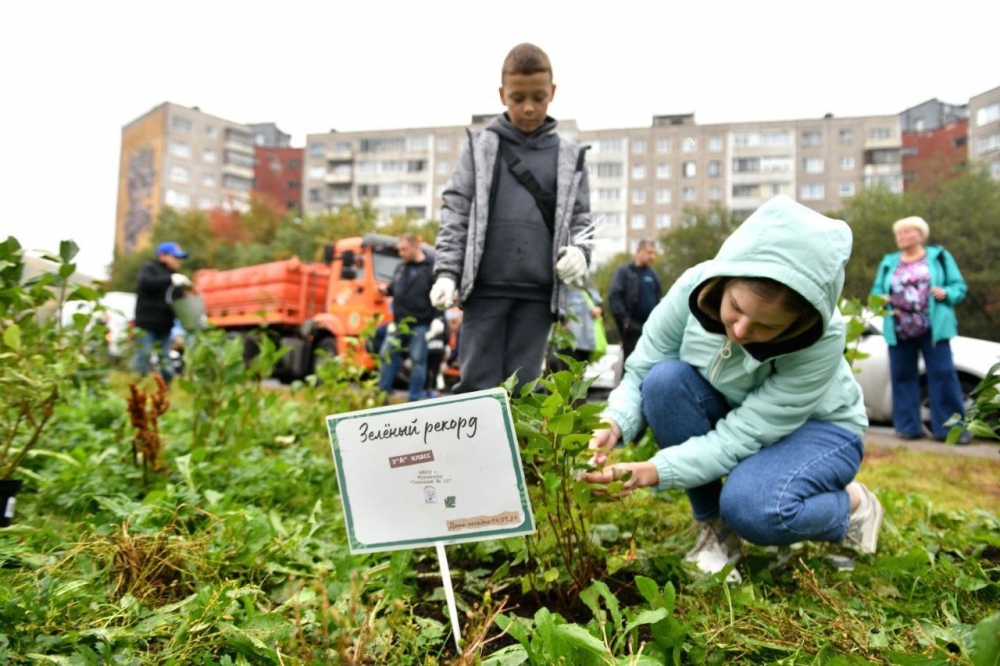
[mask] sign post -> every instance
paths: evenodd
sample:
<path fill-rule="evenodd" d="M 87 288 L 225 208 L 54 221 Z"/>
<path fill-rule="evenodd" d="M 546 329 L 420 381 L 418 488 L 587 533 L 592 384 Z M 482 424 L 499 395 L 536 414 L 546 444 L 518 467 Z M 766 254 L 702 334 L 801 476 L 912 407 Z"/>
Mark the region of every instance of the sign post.
<path fill-rule="evenodd" d="M 532 534 L 535 528 L 506 392 L 499 388 L 437 399 L 327 416 L 327 425 L 336 466 L 351 553 L 361 553 L 435 546 L 438 554 L 457 647 L 459 638 L 457 612 L 444 545 Z"/>

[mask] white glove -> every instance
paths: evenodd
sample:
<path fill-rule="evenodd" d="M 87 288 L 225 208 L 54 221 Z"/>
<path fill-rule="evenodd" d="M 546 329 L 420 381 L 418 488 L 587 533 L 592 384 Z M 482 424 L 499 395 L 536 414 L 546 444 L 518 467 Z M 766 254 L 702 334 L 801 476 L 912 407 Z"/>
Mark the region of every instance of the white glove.
<path fill-rule="evenodd" d="M 192 285 L 191 280 L 186 276 L 182 274 L 178 273 L 172 273 L 171 278 L 172 285 L 175 287 L 187 287 Z"/>
<path fill-rule="evenodd" d="M 456 295 L 456 284 L 453 278 L 445 276 L 441 276 L 436 281 L 432 287 L 429 295 L 432 305 L 439 310 L 445 310 L 451 307 L 454 303 Z"/>
<path fill-rule="evenodd" d="M 395 333 L 397 328 L 396 323 L 392 322 L 386 325 L 386 332 L 389 336 Z"/>
<path fill-rule="evenodd" d="M 567 246 L 560 248 L 559 253 L 560 257 L 556 264 L 556 272 L 559 279 L 568 284 L 583 287 L 584 280 L 588 273 L 588 269 L 586 259 L 582 251 L 578 248 L 574 246 Z"/>
<path fill-rule="evenodd" d="M 444 325 L 440 318 L 432 320 L 432 321 L 427 332 L 425 335 L 425 339 L 429 341 L 433 340 L 439 336 L 444 332 Z"/>

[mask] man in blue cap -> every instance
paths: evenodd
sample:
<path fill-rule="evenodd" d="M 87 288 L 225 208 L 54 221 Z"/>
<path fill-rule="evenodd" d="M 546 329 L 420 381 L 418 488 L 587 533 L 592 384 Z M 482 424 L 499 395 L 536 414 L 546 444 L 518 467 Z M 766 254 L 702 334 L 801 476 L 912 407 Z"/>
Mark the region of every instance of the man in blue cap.
<path fill-rule="evenodd" d="M 181 263 L 188 255 L 177 242 L 167 241 L 157 245 L 155 259 L 149 260 L 141 267 L 137 278 L 135 324 L 138 331 L 136 369 L 143 377 L 151 370 L 151 358 L 154 348 L 161 360 L 160 373 L 168 383 L 173 376 L 168 363 L 164 362 L 170 343 L 170 333 L 176 318 L 170 301 L 184 296 L 184 287 L 191 287 L 190 279 L 177 271 Z"/>

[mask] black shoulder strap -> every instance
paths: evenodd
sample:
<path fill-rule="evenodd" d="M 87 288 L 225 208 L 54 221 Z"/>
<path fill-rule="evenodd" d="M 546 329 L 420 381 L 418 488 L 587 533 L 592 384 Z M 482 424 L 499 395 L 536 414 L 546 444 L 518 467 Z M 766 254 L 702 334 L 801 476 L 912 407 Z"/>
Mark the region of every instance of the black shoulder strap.
<path fill-rule="evenodd" d="M 499 149 L 511 172 L 518 181 L 525 187 L 535 200 L 551 235 L 554 235 L 555 219 L 556 196 L 543 188 L 527 166 L 510 148 L 502 138 L 499 141 Z"/>
<path fill-rule="evenodd" d="M 945 259 L 945 255 L 947 251 L 942 246 L 940 251 L 937 256 L 937 259 L 941 267 L 942 273 L 942 278 L 944 282 L 947 282 L 948 273 Z"/>

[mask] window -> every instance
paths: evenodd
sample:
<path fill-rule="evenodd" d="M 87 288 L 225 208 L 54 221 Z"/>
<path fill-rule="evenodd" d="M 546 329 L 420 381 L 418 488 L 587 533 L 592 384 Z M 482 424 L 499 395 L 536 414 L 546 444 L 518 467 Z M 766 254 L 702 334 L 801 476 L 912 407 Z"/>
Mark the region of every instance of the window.
<path fill-rule="evenodd" d="M 721 137 L 715 136 L 709 137 L 707 146 L 709 151 L 714 152 L 720 152 L 723 148 L 723 142 Z"/>
<path fill-rule="evenodd" d="M 310 166 L 307 171 L 307 178 L 311 180 L 323 180 L 326 176 L 327 172 L 325 166 Z"/>
<path fill-rule="evenodd" d="M 598 141 L 597 145 L 599 153 L 620 153 L 623 149 L 623 139 L 618 138 L 616 139 L 602 139 Z"/>
<path fill-rule="evenodd" d="M 840 143 L 847 144 L 853 143 L 853 138 L 854 134 L 852 129 L 841 129 L 839 132 L 838 139 Z"/>
<path fill-rule="evenodd" d="M 708 197 L 709 201 L 716 202 L 720 201 L 722 198 L 722 191 L 721 187 L 717 186 L 709 186 L 708 191 Z"/>
<path fill-rule="evenodd" d="M 632 154 L 645 154 L 647 149 L 647 144 L 646 140 L 642 139 L 636 139 L 632 141 Z"/>
<path fill-rule="evenodd" d="M 733 145 L 739 147 L 759 146 L 761 138 L 759 133 L 755 132 L 741 132 L 739 133 L 734 133 L 733 138 Z"/>
<path fill-rule="evenodd" d="M 205 136 L 209 138 L 217 138 L 218 134 L 217 128 L 211 125 L 206 125 L 204 129 Z"/>
<path fill-rule="evenodd" d="M 660 213 L 655 216 L 655 225 L 657 229 L 666 229 L 670 228 L 671 224 L 671 215 L 668 213 Z"/>
<path fill-rule="evenodd" d="M 977 151 L 979 155 L 991 152 L 1000 148 L 1000 134 L 994 134 L 979 138 L 977 142 Z"/>
<path fill-rule="evenodd" d="M 224 188 L 241 191 L 248 191 L 252 188 L 253 182 L 251 179 L 225 174 L 222 183 Z"/>
<path fill-rule="evenodd" d="M 656 203 L 661 204 L 667 204 L 671 203 L 672 195 L 672 191 L 668 188 L 657 188 L 656 191 Z"/>
<path fill-rule="evenodd" d="M 697 174 L 697 167 L 696 163 L 692 161 L 688 161 L 683 163 L 682 170 L 682 174 L 685 179 L 695 178 Z"/>
<path fill-rule="evenodd" d="M 740 184 L 733 186 L 732 195 L 734 197 L 758 197 L 760 192 L 759 184 Z"/>
<path fill-rule="evenodd" d="M 708 164 L 707 173 L 709 177 L 719 177 L 721 174 L 721 161 L 710 161 Z"/>
<path fill-rule="evenodd" d="M 290 180 L 286 182 L 286 189 L 301 189 L 301 182 L 294 180 Z"/>
<path fill-rule="evenodd" d="M 358 148 L 359 152 L 400 152 L 405 150 L 407 146 L 407 140 L 403 137 L 395 138 L 383 138 L 379 139 L 365 138 L 359 139 L 359 143 Z"/>
<path fill-rule="evenodd" d="M 631 195 L 632 193 L 631 199 L 632 203 L 641 205 L 646 203 L 646 191 L 643 189 L 633 189 Z"/>
<path fill-rule="evenodd" d="M 188 169 L 182 166 L 172 166 L 169 173 L 169 177 L 171 181 L 179 183 L 187 183 L 189 179 L 188 173 Z"/>
<path fill-rule="evenodd" d="M 190 196 L 186 193 L 176 191 L 171 189 L 167 189 L 165 195 L 165 203 L 170 206 L 178 208 L 190 208 Z"/>
<path fill-rule="evenodd" d="M 646 218 L 644 214 L 639 213 L 631 215 L 630 222 L 631 229 L 636 230 L 640 230 L 645 229 L 646 225 Z"/>
<path fill-rule="evenodd" d="M 891 128 L 874 128 L 869 131 L 869 138 L 875 140 L 891 139 L 893 134 Z"/>
<path fill-rule="evenodd" d="M 620 188 L 599 188 L 597 191 L 598 195 L 598 199 L 603 201 L 616 200 L 620 199 Z"/>
<path fill-rule="evenodd" d="M 800 192 L 800 200 L 807 201 L 822 200 L 824 197 L 824 185 L 820 183 L 807 183 L 802 185 Z"/>
<path fill-rule="evenodd" d="M 645 165 L 637 164 L 639 165 L 633 165 L 632 169 L 631 178 L 637 180 L 646 178 L 646 169 Z"/>
<path fill-rule="evenodd" d="M 760 161 L 760 171 L 766 173 L 778 173 L 791 171 L 793 167 L 793 159 L 790 157 L 763 157 Z"/>
<path fill-rule="evenodd" d="M 600 227 L 604 226 L 611 227 L 617 227 L 621 221 L 621 217 L 619 213 L 602 213 L 597 215 L 594 223 L 596 227 Z"/>
<path fill-rule="evenodd" d="M 192 127 L 192 124 L 190 120 L 179 116 L 173 116 L 171 120 L 171 124 L 173 129 L 183 131 L 190 131 Z"/>
<path fill-rule="evenodd" d="M 976 125 L 981 126 L 995 121 L 1000 120 L 1000 102 L 998 102 L 979 109 L 976 113 Z"/>
<path fill-rule="evenodd" d="M 351 152 L 351 141 L 338 141 L 334 143 L 333 151 L 338 153 Z"/>
<path fill-rule="evenodd" d="M 855 192 L 855 183 L 851 182 L 843 182 L 839 184 L 838 191 L 839 197 L 849 197 L 854 196 Z"/>
<path fill-rule="evenodd" d="M 202 185 L 206 187 L 215 187 L 217 182 L 215 174 L 208 172 L 204 172 L 202 179 Z"/>
<path fill-rule="evenodd" d="M 855 158 L 852 156 L 842 156 L 840 159 L 840 169 L 843 171 L 852 171 L 855 167 Z"/>
<path fill-rule="evenodd" d="M 438 161 L 436 166 L 436 170 L 437 174 L 442 175 L 446 175 L 450 173 L 450 166 L 449 162 L 445 161 Z"/>
<path fill-rule="evenodd" d="M 429 137 L 425 136 L 420 136 L 418 137 L 408 137 L 406 142 L 407 150 L 410 151 L 425 151 L 429 149 Z"/>
<path fill-rule="evenodd" d="M 765 146 L 788 146 L 793 143 L 792 134 L 790 131 L 778 130 L 774 130 L 770 131 L 764 131 L 761 135 L 761 144 Z"/>
<path fill-rule="evenodd" d="M 692 137 L 688 137 L 683 140 L 682 146 L 682 151 L 685 153 L 691 153 L 697 151 L 697 140 Z"/>
<path fill-rule="evenodd" d="M 189 158 L 191 155 L 191 149 L 188 143 L 171 139 L 168 143 L 168 151 L 170 155 L 180 158 Z"/>
<path fill-rule="evenodd" d="M 438 152 L 446 152 L 450 151 L 450 138 L 446 137 L 441 137 L 437 139 L 436 146 Z"/>
<path fill-rule="evenodd" d="M 205 197 L 199 199 L 198 209 L 203 210 L 209 210 L 215 207 L 215 203 L 213 199 Z"/>
<path fill-rule="evenodd" d="M 810 131 L 801 133 L 801 147 L 817 147 L 822 145 L 822 134 L 817 131 Z"/>
<path fill-rule="evenodd" d="M 355 167 L 358 174 L 375 174 L 378 170 L 378 163 L 372 160 L 358 161 Z"/>
<path fill-rule="evenodd" d="M 760 171 L 760 158 L 754 157 L 747 158 L 733 158 L 733 173 L 752 173 Z"/>
<path fill-rule="evenodd" d="M 326 152 L 326 148 L 324 143 L 311 143 L 308 147 L 308 153 L 309 157 L 315 158 L 324 157 Z"/>
<path fill-rule="evenodd" d="M 623 165 L 619 162 L 600 162 L 590 166 L 591 174 L 596 174 L 597 177 L 621 177 L 623 170 Z"/>
<path fill-rule="evenodd" d="M 662 154 L 671 152 L 672 144 L 671 139 L 667 138 L 659 138 L 657 145 L 657 151 Z"/>
<path fill-rule="evenodd" d="M 818 174 L 824 172 L 824 159 L 819 157 L 808 157 L 803 160 L 803 170 L 809 174 Z"/>
<path fill-rule="evenodd" d="M 357 195 L 359 198 L 366 197 L 375 197 L 379 196 L 379 185 L 375 184 L 362 184 L 357 186 Z"/>
<path fill-rule="evenodd" d="M 682 191 L 682 198 L 684 202 L 692 202 L 696 200 L 696 189 L 693 187 L 684 187 Z"/>
<path fill-rule="evenodd" d="M 669 164 L 662 163 L 657 165 L 656 170 L 656 177 L 659 179 L 669 179 L 671 176 L 671 165 Z"/>
<path fill-rule="evenodd" d="M 993 179 L 1000 180 L 1000 162 L 993 162 L 990 167 L 990 174 Z"/>
<path fill-rule="evenodd" d="M 288 169 L 297 169 L 301 168 L 301 161 L 297 159 L 288 160 L 286 165 Z"/>
<path fill-rule="evenodd" d="M 253 156 L 245 153 L 227 150 L 225 153 L 225 163 L 252 169 L 255 165 L 255 160 Z"/>
<path fill-rule="evenodd" d="M 320 189 L 316 188 L 311 188 L 308 193 L 310 203 L 311 202 L 321 202 L 321 193 Z"/>

